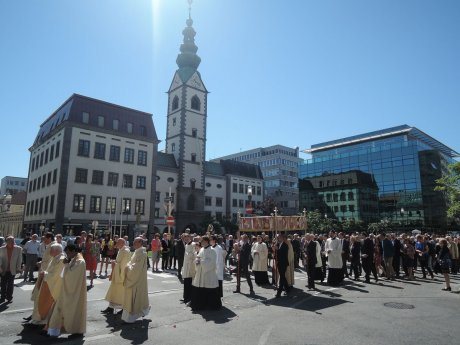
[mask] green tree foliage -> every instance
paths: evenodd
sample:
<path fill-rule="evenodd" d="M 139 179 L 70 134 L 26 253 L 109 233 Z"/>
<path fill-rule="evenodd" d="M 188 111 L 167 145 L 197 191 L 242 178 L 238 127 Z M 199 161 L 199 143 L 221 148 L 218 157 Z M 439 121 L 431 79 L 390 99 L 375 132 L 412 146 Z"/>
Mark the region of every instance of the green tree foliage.
<path fill-rule="evenodd" d="M 448 204 L 447 217 L 453 220 L 458 220 L 460 217 L 460 162 L 453 163 L 449 167 L 448 174 L 437 180 L 437 187 L 435 187 L 435 190 L 444 192 L 448 200 Z"/>

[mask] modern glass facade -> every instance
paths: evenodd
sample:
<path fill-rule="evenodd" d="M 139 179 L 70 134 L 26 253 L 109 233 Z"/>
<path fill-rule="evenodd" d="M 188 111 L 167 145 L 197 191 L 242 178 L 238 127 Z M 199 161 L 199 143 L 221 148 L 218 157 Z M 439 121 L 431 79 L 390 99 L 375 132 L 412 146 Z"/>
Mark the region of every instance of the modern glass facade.
<path fill-rule="evenodd" d="M 300 206 L 309 210 L 318 209 L 323 212 L 341 220 L 348 218 L 369 222 L 384 219 L 403 225 L 434 227 L 444 227 L 446 223 L 446 205 L 442 194 L 433 191 L 436 179 L 440 178 L 457 153 L 415 128 L 405 125 L 388 129 L 316 145 L 306 152 L 312 153 L 312 158 L 304 161 L 300 166 L 299 173 L 301 181 L 300 192 Z M 339 199 L 334 203 L 334 194 L 341 195 L 349 193 L 351 187 L 355 195 L 353 202 Z M 322 195 L 331 194 L 331 203 L 324 197 L 318 196 L 326 201 L 321 206 L 312 194 L 312 188 Z M 348 179 L 340 178 L 354 171 L 357 177 L 355 183 L 347 184 Z M 357 203 L 364 189 L 369 195 Z M 373 193 L 376 198 L 376 208 L 372 206 Z M 321 180 L 323 185 L 314 185 Z M 369 194 L 369 190 L 376 192 Z"/>

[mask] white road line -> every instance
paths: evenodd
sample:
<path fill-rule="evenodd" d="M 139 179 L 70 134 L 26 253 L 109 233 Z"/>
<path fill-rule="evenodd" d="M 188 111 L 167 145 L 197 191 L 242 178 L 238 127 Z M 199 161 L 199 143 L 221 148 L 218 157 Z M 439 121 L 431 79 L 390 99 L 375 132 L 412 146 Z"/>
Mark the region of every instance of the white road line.
<path fill-rule="evenodd" d="M 269 338 L 271 332 L 274 326 L 272 325 L 270 325 L 263 333 L 259 339 L 258 345 L 265 345 L 267 342 Z"/>

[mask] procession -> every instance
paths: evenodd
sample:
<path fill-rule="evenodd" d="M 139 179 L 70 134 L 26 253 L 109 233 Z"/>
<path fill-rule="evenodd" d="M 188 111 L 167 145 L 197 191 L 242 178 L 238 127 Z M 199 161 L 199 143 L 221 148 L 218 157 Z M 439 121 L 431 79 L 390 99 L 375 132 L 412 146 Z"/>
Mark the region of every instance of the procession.
<path fill-rule="evenodd" d="M 274 289 L 273 300 L 287 296 L 298 283 L 294 278 L 294 271 L 303 272 L 308 278 L 307 291 L 319 290 L 317 285 L 339 287 L 347 280 L 363 281 L 367 284 L 377 284 L 382 280 L 409 282 L 415 279 L 414 272 L 421 273 L 420 281 L 429 281 L 439 277 L 444 283 L 443 291 L 452 291 L 449 275 L 457 275 L 460 266 L 459 255 L 460 244 L 458 237 L 440 237 L 428 234 L 408 235 L 354 233 L 350 235 L 332 230 L 327 234 L 316 235 L 307 233 L 303 235 L 280 232 L 271 238 L 263 232 L 252 236 L 244 233 L 234 239 L 232 235 L 217 235 L 209 232 L 201 236 L 191 233 L 188 229 L 176 238 L 167 233 L 162 236 L 155 234 L 150 242 L 144 235 L 133 240 L 132 245 L 124 238 L 108 235 L 97 238 L 84 232 L 70 243 L 62 241 L 60 234 L 46 233 L 39 244 L 35 233 L 22 247 L 14 244 L 14 237 L 8 236 L 0 249 L 1 303 L 13 303 L 14 279 L 16 275 L 35 284 L 30 297 L 33 308 L 32 314 L 24 319 L 24 327 L 36 329 L 37 334 L 47 337 L 56 338 L 63 334 L 70 334 L 70 338 L 83 337 L 86 331 L 87 319 L 87 300 L 95 279 L 106 278 L 111 282 L 105 297 L 107 308 L 101 311 L 101 315 L 115 315 L 124 324 L 131 324 L 155 312 L 151 307 L 147 283 L 147 271 L 158 272 L 159 261 L 164 270 L 177 276 L 183 286 L 182 303 L 188 307 L 193 314 L 211 311 L 219 312 L 222 306 L 224 276 L 235 276 L 236 282 L 234 293 L 247 293 L 248 298 L 255 294 L 253 284 Z M 34 263 L 38 271 L 34 275 Z M 22 262 L 23 253 L 26 259 Z"/>

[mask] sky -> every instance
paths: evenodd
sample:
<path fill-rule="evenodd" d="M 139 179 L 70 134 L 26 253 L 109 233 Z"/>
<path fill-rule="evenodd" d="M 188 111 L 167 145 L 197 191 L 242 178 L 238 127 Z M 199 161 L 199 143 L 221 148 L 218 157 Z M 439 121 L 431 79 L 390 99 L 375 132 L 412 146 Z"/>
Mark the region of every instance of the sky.
<path fill-rule="evenodd" d="M 454 149 L 460 151 L 459 127 L 460 123 L 460 1 L 456 0 L 345 0 L 193 0 L 192 9 L 198 54 L 202 60 L 199 70 L 210 93 L 208 99 L 207 160 L 249 149 L 278 144 L 306 149 L 313 144 L 403 124 L 415 126 Z M 175 62 L 183 38 L 182 33 L 188 14 L 187 0 L 0 0 L 0 127 L 2 136 L 0 176 L 27 176 L 30 148 L 42 122 L 72 94 L 77 93 L 151 113 L 163 149 L 166 132 L 167 91 L 177 66 Z"/>

